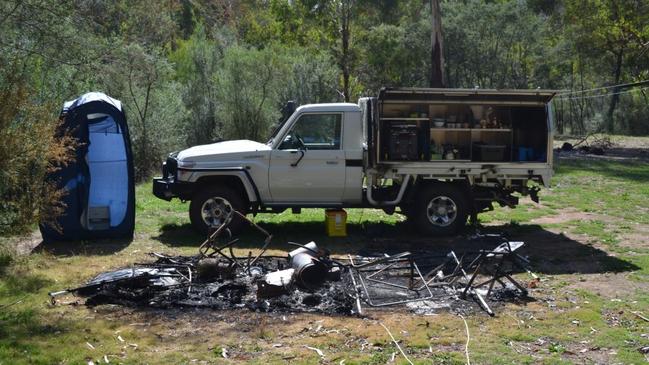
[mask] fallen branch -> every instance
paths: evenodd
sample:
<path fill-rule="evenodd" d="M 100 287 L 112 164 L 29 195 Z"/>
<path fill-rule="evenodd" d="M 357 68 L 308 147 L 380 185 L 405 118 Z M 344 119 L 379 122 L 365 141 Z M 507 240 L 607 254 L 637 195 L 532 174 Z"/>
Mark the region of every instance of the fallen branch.
<path fill-rule="evenodd" d="M 466 364 L 469 365 L 470 365 L 470 361 L 469 352 L 468 348 L 470 340 L 470 336 L 468 324 L 466 320 L 462 314 L 458 314 L 459 317 L 462 318 L 463 321 L 465 326 L 466 331 L 467 339 L 465 346 Z"/>
<path fill-rule="evenodd" d="M 413 363 L 407 356 L 394 337 L 387 327 L 382 323 L 380 322 L 378 322 L 385 330 L 391 338 L 393 343 L 395 344 L 397 348 L 401 353 L 405 359 L 406 359 L 409 364 L 414 365 Z"/>
<path fill-rule="evenodd" d="M 588 139 L 589 138 L 595 134 L 593 133 L 589 133 L 580 140 L 571 146 L 574 148 L 587 141 Z"/>
<path fill-rule="evenodd" d="M 320 349 L 313 347 L 305 345 L 304 347 L 308 349 L 316 352 L 320 357 L 324 358 L 324 353 Z"/>
<path fill-rule="evenodd" d="M 26 297 L 27 296 L 23 297 L 17 301 L 12 303 L 1 305 L 0 304 L 0 309 L 2 309 L 18 304 L 22 303 Z"/>
<path fill-rule="evenodd" d="M 649 318 L 648 318 L 644 316 L 643 316 L 641 312 L 634 311 L 630 312 L 632 313 L 638 317 L 639 318 L 647 322 L 649 322 Z"/>

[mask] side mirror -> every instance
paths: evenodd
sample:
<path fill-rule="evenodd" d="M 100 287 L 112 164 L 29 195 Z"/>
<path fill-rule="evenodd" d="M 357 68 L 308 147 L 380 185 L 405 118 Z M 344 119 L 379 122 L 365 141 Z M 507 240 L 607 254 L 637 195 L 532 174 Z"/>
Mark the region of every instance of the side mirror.
<path fill-rule="evenodd" d="M 306 147 L 299 137 L 296 134 L 289 132 L 282 143 L 279 145 L 278 149 L 283 150 L 302 150 L 302 151 L 306 150 Z"/>
<path fill-rule="evenodd" d="M 290 141 L 284 140 L 278 147 L 279 150 L 287 150 L 292 149 Z"/>
<path fill-rule="evenodd" d="M 291 134 L 289 133 L 282 142 L 277 149 L 284 150 L 298 149 L 298 144 L 296 141 L 295 137 Z"/>

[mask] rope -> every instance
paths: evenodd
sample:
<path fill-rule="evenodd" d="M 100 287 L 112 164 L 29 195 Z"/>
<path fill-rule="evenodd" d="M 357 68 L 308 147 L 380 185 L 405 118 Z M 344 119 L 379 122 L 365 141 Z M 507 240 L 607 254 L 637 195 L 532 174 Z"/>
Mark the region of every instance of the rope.
<path fill-rule="evenodd" d="M 467 339 L 465 346 L 466 364 L 466 365 L 470 365 L 469 348 L 470 336 L 468 324 L 465 318 L 462 314 L 458 314 L 458 315 L 464 322 L 465 327 L 466 331 Z"/>
<path fill-rule="evenodd" d="M 387 327 L 382 323 L 380 322 L 378 322 L 385 330 L 391 338 L 393 342 L 406 360 L 409 364 L 414 365 L 413 363 L 407 356 L 394 337 Z"/>

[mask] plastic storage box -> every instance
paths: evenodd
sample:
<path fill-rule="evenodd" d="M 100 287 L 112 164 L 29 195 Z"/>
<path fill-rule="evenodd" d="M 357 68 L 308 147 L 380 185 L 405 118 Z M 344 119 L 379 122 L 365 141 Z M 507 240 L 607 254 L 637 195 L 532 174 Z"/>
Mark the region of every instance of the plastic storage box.
<path fill-rule="evenodd" d="M 389 130 L 389 152 L 388 150 L 389 159 L 394 161 L 401 160 L 418 160 L 419 158 L 418 130 L 416 126 L 405 126 L 401 125 L 399 126 L 392 126 Z"/>
<path fill-rule="evenodd" d="M 480 161 L 491 162 L 495 162 L 504 161 L 505 157 L 506 146 L 501 145 L 474 144 L 474 152 L 477 152 L 477 160 Z"/>
<path fill-rule="evenodd" d="M 535 154 L 534 153 L 534 149 L 532 148 L 520 146 L 519 148 L 518 146 L 518 161 L 533 161 L 534 159 Z"/>

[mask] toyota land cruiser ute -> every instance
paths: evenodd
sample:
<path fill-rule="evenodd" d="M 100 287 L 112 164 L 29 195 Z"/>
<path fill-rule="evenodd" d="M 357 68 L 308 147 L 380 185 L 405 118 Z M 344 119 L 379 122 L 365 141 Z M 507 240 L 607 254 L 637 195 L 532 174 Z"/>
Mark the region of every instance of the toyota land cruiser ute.
<path fill-rule="evenodd" d="M 539 186 L 549 186 L 552 173 L 552 121 L 551 100 L 556 92 L 548 90 L 514 90 L 382 88 L 377 97 L 362 97 L 357 104 L 345 103 L 313 104 L 301 106 L 281 122 L 267 143 L 244 140 L 227 141 L 193 147 L 171 154 L 163 164 L 161 177 L 153 178 L 154 195 L 165 200 L 176 198 L 189 202 L 189 214 L 193 226 L 202 233 L 226 223 L 234 232 L 242 226 L 242 219 L 230 216 L 233 209 L 245 214 L 278 213 L 290 208 L 297 214 L 301 208 L 379 208 L 390 214 L 397 212 L 406 215 L 423 233 L 433 235 L 451 235 L 465 225 L 468 217 L 493 209 L 493 203 L 514 208 L 520 195 L 528 195 L 537 202 Z"/>

